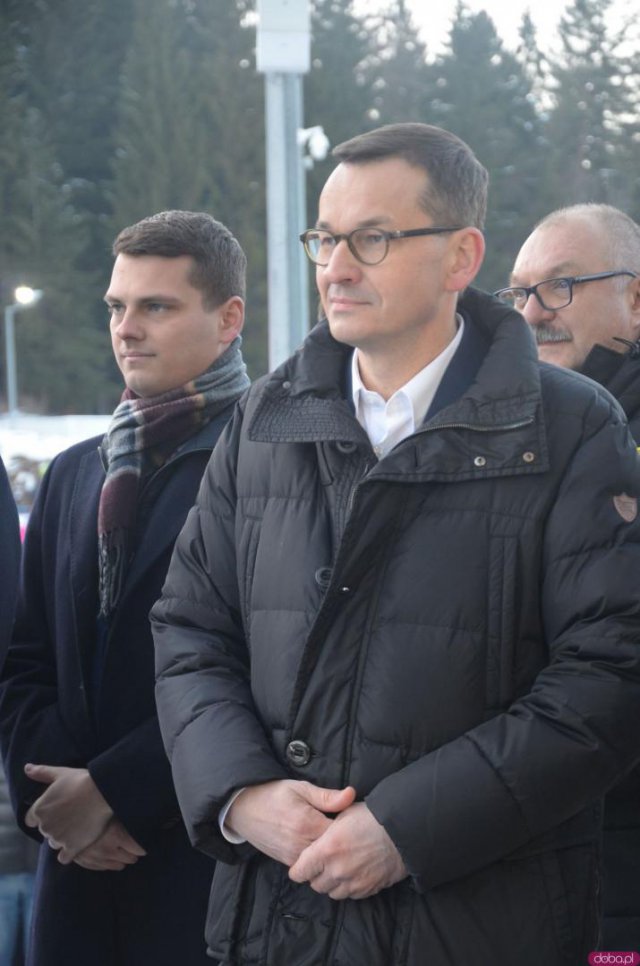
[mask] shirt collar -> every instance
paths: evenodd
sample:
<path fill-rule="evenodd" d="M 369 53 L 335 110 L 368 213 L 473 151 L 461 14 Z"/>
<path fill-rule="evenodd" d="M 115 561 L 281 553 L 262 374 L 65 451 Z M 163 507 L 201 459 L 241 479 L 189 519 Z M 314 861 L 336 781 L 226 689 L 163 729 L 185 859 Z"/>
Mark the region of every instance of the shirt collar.
<path fill-rule="evenodd" d="M 458 328 L 454 337 L 441 353 L 394 393 L 387 402 L 386 406 L 397 397 L 402 397 L 407 400 L 413 412 L 414 427 L 420 425 L 424 419 L 446 370 L 462 340 L 464 328 L 464 320 L 458 313 L 456 317 Z M 352 393 L 355 412 L 359 422 L 364 426 L 363 408 L 376 397 L 385 405 L 382 396 L 365 388 L 361 378 L 357 359 L 358 353 L 357 347 L 352 354 L 351 366 Z"/>

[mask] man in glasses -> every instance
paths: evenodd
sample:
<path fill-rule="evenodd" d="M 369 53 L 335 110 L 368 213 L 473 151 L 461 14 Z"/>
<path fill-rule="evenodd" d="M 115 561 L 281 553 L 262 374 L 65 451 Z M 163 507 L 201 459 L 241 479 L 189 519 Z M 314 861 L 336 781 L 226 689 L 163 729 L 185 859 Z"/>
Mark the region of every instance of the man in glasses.
<path fill-rule="evenodd" d="M 581 204 L 551 212 L 536 227 L 521 248 L 512 271 L 511 286 L 496 293 L 522 313 L 534 332 L 541 360 L 581 372 L 607 388 L 623 407 L 635 440 L 640 443 L 640 227 L 622 211 L 604 204 Z M 640 770 L 636 769 L 606 796 L 604 816 L 604 949 L 640 950 Z"/>
<path fill-rule="evenodd" d="M 520 314 L 470 287 L 482 260 L 487 174 L 466 144 L 444 130 L 423 124 L 399 124 L 366 133 L 334 149 L 337 164 L 321 192 L 317 224 L 302 235 L 326 315 L 291 359 L 258 382 L 238 408 L 206 471 L 199 497 L 178 539 L 162 597 L 153 610 L 160 720 L 184 816 L 195 845 L 217 858 L 206 933 L 211 955 L 224 963 L 305 966 L 462 966 L 470 963 L 527 966 L 585 963 L 597 940 L 598 797 L 640 753 L 638 456 L 608 394 L 571 374 L 538 366 L 534 342 Z"/>
<path fill-rule="evenodd" d="M 611 376 L 610 369 L 623 367 L 623 358 L 616 358 L 631 349 L 634 361 L 639 351 L 634 346 L 640 336 L 640 227 L 624 213 L 608 205 L 582 204 L 552 212 L 539 223 L 524 243 L 516 259 L 509 287 L 495 293 L 520 311 L 532 328 L 541 360 L 582 372 L 606 385 Z"/>

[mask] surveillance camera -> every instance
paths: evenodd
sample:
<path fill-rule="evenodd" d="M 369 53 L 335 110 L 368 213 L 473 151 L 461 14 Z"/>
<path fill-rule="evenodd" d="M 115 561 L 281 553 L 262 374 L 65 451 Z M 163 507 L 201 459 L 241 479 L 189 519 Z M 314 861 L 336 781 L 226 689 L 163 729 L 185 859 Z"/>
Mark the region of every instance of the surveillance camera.
<path fill-rule="evenodd" d="M 330 148 L 330 142 L 322 127 L 318 126 L 313 129 L 308 139 L 307 145 L 310 156 L 315 161 L 321 161 L 325 159 Z"/>

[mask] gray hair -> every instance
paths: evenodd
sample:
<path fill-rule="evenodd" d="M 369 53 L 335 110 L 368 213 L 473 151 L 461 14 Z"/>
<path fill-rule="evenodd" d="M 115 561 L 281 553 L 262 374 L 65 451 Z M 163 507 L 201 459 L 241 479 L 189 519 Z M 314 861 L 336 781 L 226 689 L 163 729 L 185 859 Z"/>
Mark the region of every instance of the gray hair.
<path fill-rule="evenodd" d="M 610 205 L 597 203 L 582 203 L 554 210 L 538 222 L 536 228 L 550 227 L 574 219 L 581 219 L 590 223 L 602 231 L 607 244 L 612 269 L 625 268 L 640 273 L 640 225 L 621 210 Z"/>

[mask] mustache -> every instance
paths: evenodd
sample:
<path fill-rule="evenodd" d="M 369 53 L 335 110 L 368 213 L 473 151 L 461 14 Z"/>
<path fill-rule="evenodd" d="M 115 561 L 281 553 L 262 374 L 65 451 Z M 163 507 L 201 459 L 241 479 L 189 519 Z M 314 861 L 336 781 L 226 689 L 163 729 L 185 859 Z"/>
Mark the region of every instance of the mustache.
<path fill-rule="evenodd" d="M 572 341 L 572 334 L 566 329 L 545 323 L 540 323 L 535 325 L 531 326 L 537 345 Z"/>

